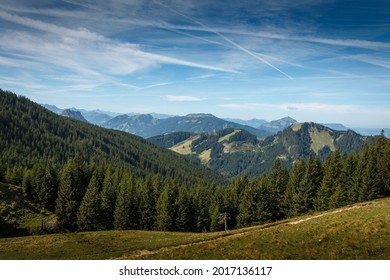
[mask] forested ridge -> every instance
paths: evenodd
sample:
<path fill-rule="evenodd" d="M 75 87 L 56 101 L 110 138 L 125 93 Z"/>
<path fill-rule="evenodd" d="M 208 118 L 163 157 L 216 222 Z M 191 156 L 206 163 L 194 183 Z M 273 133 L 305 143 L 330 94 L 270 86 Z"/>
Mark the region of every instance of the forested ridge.
<path fill-rule="evenodd" d="M 58 116 L 24 97 L 0 89 L 0 152 L 0 178 L 4 177 L 5 169 L 10 167 L 31 168 L 37 165 L 40 160 L 51 161 L 58 165 L 64 165 L 68 159 L 78 154 L 83 161 L 88 162 L 106 159 L 107 163 L 114 166 L 127 168 L 136 177 L 144 177 L 151 174 L 160 174 L 163 178 L 177 179 L 191 185 L 198 181 L 205 183 L 214 182 L 221 183 L 224 179 L 215 173 L 195 163 L 188 159 L 153 144 L 140 137 L 123 132 L 103 128 L 67 118 Z"/>
<path fill-rule="evenodd" d="M 213 231 L 243 227 L 300 215 L 314 211 L 320 211 L 390 195 L 390 141 L 382 135 L 364 147 L 361 153 L 340 154 L 337 150 L 329 154 L 324 161 L 312 154 L 308 158 L 295 161 L 291 171 L 284 168 L 278 158 L 269 173 L 252 179 L 242 175 L 225 186 L 217 181 L 209 171 L 168 151 L 160 149 L 144 140 L 124 133 L 111 131 L 56 116 L 23 97 L 1 91 L 0 127 L 1 131 L 1 181 L 22 186 L 25 192 L 39 205 L 56 213 L 60 224 L 59 231 L 86 231 L 110 229 L 134 229 L 172 231 Z"/>

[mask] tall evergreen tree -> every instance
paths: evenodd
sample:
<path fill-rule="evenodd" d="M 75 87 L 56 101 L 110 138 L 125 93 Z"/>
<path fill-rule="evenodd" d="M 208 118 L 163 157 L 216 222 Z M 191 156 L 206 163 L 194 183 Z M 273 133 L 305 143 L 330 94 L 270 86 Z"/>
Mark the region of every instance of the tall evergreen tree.
<path fill-rule="evenodd" d="M 77 214 L 79 205 L 78 202 L 78 192 L 76 189 L 77 187 L 74 181 L 72 174 L 72 163 L 70 160 L 65 166 L 62 173 L 58 195 L 56 203 L 56 207 L 55 211 L 61 222 L 64 227 L 71 230 L 76 230 L 77 226 Z"/>
<path fill-rule="evenodd" d="M 179 191 L 177 202 L 177 211 L 178 211 L 177 215 L 176 224 L 177 230 L 182 231 L 190 231 L 192 230 L 193 222 L 192 216 L 193 212 L 193 207 L 190 195 L 189 195 L 188 191 L 185 187 L 181 187 Z"/>
<path fill-rule="evenodd" d="M 155 226 L 157 230 L 164 231 L 172 231 L 176 230 L 176 222 L 177 206 L 176 202 L 178 194 L 178 189 L 175 183 L 171 182 L 165 188 L 162 192 L 158 200 L 156 205 L 157 211 L 156 224 Z"/>
<path fill-rule="evenodd" d="M 211 221 L 210 216 L 211 196 L 209 189 L 203 186 L 196 186 L 193 190 L 191 196 L 191 201 L 193 202 L 194 210 L 194 214 L 195 230 L 199 232 L 202 231 L 206 231 L 210 230 L 210 225 Z"/>
<path fill-rule="evenodd" d="M 101 198 L 100 194 L 101 184 L 102 183 L 99 179 L 98 171 L 95 171 L 91 179 L 86 192 L 83 199 L 77 215 L 77 223 L 79 231 L 90 231 L 101 230 L 103 227 L 103 221 L 101 205 Z"/>
<path fill-rule="evenodd" d="M 85 164 L 80 158 L 77 154 L 73 159 L 69 159 L 63 170 L 61 178 L 60 185 L 58 192 L 58 196 L 56 202 L 56 206 L 55 210 L 61 222 L 64 227 L 70 230 L 77 230 L 77 214 L 83 198 L 85 190 L 87 183 L 88 175 Z"/>
<path fill-rule="evenodd" d="M 330 198 L 333 194 L 338 183 L 338 181 L 341 171 L 340 153 L 337 150 L 330 154 L 327 158 L 324 167 L 324 176 L 320 187 L 317 193 L 317 196 L 315 202 L 315 209 L 318 211 L 326 210 L 330 209 L 330 203 L 329 205 Z"/>
<path fill-rule="evenodd" d="M 117 198 L 115 212 L 114 228 L 122 230 L 129 229 L 137 229 L 139 221 L 138 204 L 138 199 L 134 179 L 127 174 L 125 174 L 120 184 L 119 188 L 119 192 Z"/>
<path fill-rule="evenodd" d="M 307 211 L 305 202 L 306 198 L 306 189 L 307 185 L 302 184 L 303 179 L 305 175 L 306 167 L 304 159 L 301 159 L 294 163 L 287 185 L 284 197 L 283 206 L 283 212 L 288 216 L 295 216 L 306 212 Z"/>
<path fill-rule="evenodd" d="M 342 168 L 340 174 L 336 183 L 335 189 L 329 201 L 329 207 L 332 208 L 336 208 L 344 206 L 348 204 L 348 187 L 349 189 L 348 183 L 350 179 L 353 174 L 349 173 L 351 172 L 349 162 L 347 157 L 345 153 L 343 157 L 341 162 Z"/>
<path fill-rule="evenodd" d="M 249 183 L 245 188 L 242 195 L 240 200 L 239 211 L 237 218 L 238 223 L 238 227 L 243 227 L 255 224 L 259 219 L 257 215 L 258 214 L 257 203 L 260 198 L 260 192 L 258 187 L 256 183 Z"/>
<path fill-rule="evenodd" d="M 109 166 L 106 170 L 102 188 L 101 195 L 101 204 L 102 214 L 103 226 L 102 224 L 103 229 L 113 229 L 113 225 L 115 209 L 117 197 L 118 187 L 119 183 L 116 182 L 115 176 L 113 173 L 111 166 Z"/>
<path fill-rule="evenodd" d="M 222 230 L 221 215 L 222 214 L 221 212 L 218 204 L 213 204 L 212 208 L 211 206 L 212 211 L 211 212 L 211 216 L 210 231 L 212 231 L 213 232 Z"/>
<path fill-rule="evenodd" d="M 278 199 L 272 187 L 268 182 L 267 176 L 260 176 L 256 183 L 259 189 L 259 198 L 257 202 L 257 213 L 258 221 L 262 223 L 267 222 L 274 221 L 278 219 L 277 214 L 280 213 L 280 208 L 278 203 Z"/>
<path fill-rule="evenodd" d="M 138 184 L 139 202 L 140 224 L 140 229 L 149 230 L 153 229 L 155 223 L 156 215 L 156 203 L 153 186 L 150 177 L 145 180 L 138 180 Z"/>
<path fill-rule="evenodd" d="M 367 163 L 363 170 L 363 175 L 361 188 L 359 194 L 359 200 L 362 201 L 371 200 L 376 198 L 380 195 L 381 191 L 381 176 L 378 169 L 378 164 L 379 160 L 378 156 L 378 152 L 374 144 L 369 148 L 369 152 L 367 156 Z"/>
<path fill-rule="evenodd" d="M 289 179 L 289 175 L 287 170 L 281 166 L 281 161 L 278 159 L 276 159 L 273 166 L 270 171 L 267 177 L 267 186 L 266 188 L 271 201 L 273 201 L 274 205 L 273 209 L 272 214 L 275 220 L 280 219 L 284 216 L 283 209 L 283 205 L 284 195 L 287 185 Z"/>

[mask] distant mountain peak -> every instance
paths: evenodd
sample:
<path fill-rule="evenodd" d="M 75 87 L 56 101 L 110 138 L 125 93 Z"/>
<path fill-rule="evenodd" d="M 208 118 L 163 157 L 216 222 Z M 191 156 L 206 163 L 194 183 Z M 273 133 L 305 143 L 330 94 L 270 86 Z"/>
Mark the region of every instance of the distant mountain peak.
<path fill-rule="evenodd" d="M 73 108 L 71 109 L 66 109 L 62 111 L 61 115 L 67 117 L 80 121 L 88 123 L 88 122 L 79 111 L 75 110 Z"/>
<path fill-rule="evenodd" d="M 260 126 L 259 128 L 265 130 L 276 133 L 276 132 L 281 131 L 290 126 L 298 123 L 296 120 L 288 116 L 280 119 L 269 122 Z"/>
<path fill-rule="evenodd" d="M 194 113 L 190 114 L 187 114 L 186 117 L 195 118 L 210 117 L 215 117 L 214 115 L 207 113 Z"/>

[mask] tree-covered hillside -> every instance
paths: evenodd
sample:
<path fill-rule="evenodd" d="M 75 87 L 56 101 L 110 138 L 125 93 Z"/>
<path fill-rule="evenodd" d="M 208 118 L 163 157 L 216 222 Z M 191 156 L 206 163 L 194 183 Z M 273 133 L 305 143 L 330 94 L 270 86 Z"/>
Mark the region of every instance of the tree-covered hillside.
<path fill-rule="evenodd" d="M 275 159 L 280 159 L 283 166 L 291 169 L 292 163 L 301 158 L 308 158 L 311 153 L 318 155 L 323 161 L 330 152 L 337 150 L 341 153 L 349 153 L 362 150 L 363 146 L 371 141 L 372 137 L 364 137 L 350 130 L 346 131 L 337 131 L 315 123 L 297 123 L 263 140 L 245 130 L 229 128 L 214 132 L 201 134 L 175 133 L 150 138 L 149 140 L 157 144 L 193 158 L 197 158 L 210 168 L 219 172 L 229 178 L 234 178 L 246 173 L 249 177 L 255 177 L 268 172 L 274 163 Z"/>
<path fill-rule="evenodd" d="M 0 174 L 0 178 L 4 178 L 5 170 L 10 167 L 19 166 L 30 168 L 36 165 L 41 160 L 47 161 L 51 160 L 57 164 L 64 165 L 68 159 L 73 157 L 77 154 L 86 162 L 103 159 L 113 166 L 123 166 L 129 169 L 136 176 L 145 176 L 151 174 L 159 174 L 163 177 L 168 177 L 193 184 L 198 181 L 205 182 L 222 182 L 221 177 L 188 159 L 153 144 L 139 137 L 123 132 L 104 129 L 93 125 L 58 116 L 24 97 L 0 90 Z"/>

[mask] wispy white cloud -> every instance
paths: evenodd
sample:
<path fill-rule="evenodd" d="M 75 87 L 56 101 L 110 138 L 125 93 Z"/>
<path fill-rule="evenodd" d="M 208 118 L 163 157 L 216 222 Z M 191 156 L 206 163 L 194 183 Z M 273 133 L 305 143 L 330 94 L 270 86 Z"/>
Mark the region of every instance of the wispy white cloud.
<path fill-rule="evenodd" d="M 340 113 L 357 112 L 360 107 L 355 105 L 343 104 L 335 104 L 319 103 L 313 102 L 315 103 L 284 103 L 278 104 L 256 103 L 246 103 L 234 104 L 236 103 L 219 104 L 220 107 L 232 109 L 245 110 L 255 110 L 263 108 L 284 110 L 285 111 L 293 111 L 298 110 L 296 111 L 317 112 L 327 112 Z"/>
<path fill-rule="evenodd" d="M 44 34 L 35 34 L 23 32 L 4 32 L 1 36 L 0 48 L 11 53 L 21 53 L 35 61 L 41 63 L 46 67 L 49 65 L 54 65 L 58 67 L 65 67 L 72 71 L 83 74 L 98 76 L 102 74 L 109 75 L 128 75 L 140 70 L 158 67 L 161 64 L 173 64 L 222 72 L 237 73 L 237 70 L 194 62 L 144 51 L 139 45 L 121 42 L 106 38 L 101 35 L 83 28 L 71 29 L 56 25 L 0 11 L 0 18 L 8 21 L 44 32 Z"/>
<path fill-rule="evenodd" d="M 159 87 L 169 85 L 173 83 L 171 82 L 166 82 L 164 83 L 159 83 L 151 84 L 146 86 L 140 87 L 136 90 L 139 91 L 151 88 Z"/>
<path fill-rule="evenodd" d="M 155 1 L 164 7 L 177 14 L 192 21 L 192 22 L 197 24 L 204 28 L 205 31 L 210 32 L 215 34 L 234 47 L 239 50 L 243 52 L 269 66 L 273 68 L 291 80 L 293 79 L 292 77 L 271 63 L 255 53 L 235 42 L 216 30 L 211 28 L 207 26 L 201 22 L 178 11 L 169 6 L 166 5 L 158 1 Z"/>
<path fill-rule="evenodd" d="M 202 98 L 193 96 L 179 95 L 167 95 L 165 96 L 166 100 L 170 101 L 179 102 L 187 102 L 202 101 L 207 100 L 206 98 Z"/>
<path fill-rule="evenodd" d="M 193 80 L 201 80 L 203 79 L 214 78 L 222 75 L 216 74 L 206 74 L 204 75 L 203 75 L 192 77 L 187 78 L 186 80 L 190 81 Z"/>

